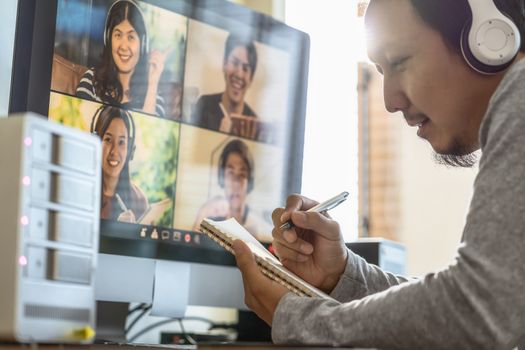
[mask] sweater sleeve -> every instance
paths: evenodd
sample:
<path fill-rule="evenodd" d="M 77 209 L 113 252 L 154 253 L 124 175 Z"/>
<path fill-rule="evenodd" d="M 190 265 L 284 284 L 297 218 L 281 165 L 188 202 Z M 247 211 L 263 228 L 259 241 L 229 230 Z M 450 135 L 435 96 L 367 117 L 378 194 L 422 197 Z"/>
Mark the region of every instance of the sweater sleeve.
<path fill-rule="evenodd" d="M 76 90 L 76 96 L 85 99 L 89 100 L 100 101 L 100 98 L 96 94 L 93 81 L 94 81 L 94 69 L 89 69 L 83 75 Z"/>
<path fill-rule="evenodd" d="M 272 335 L 276 343 L 301 343 L 343 345 L 397 349 L 510 349 L 516 346 L 525 334 L 525 292 L 525 163 L 525 107 L 522 100 L 525 95 L 525 65 L 523 61 L 516 64 L 507 74 L 494 94 L 480 131 L 480 137 L 483 153 L 480 163 L 480 169 L 474 185 L 474 193 L 463 234 L 463 240 L 452 263 L 441 271 L 427 275 L 423 279 L 402 283 L 375 294 L 343 304 L 322 299 L 302 298 L 289 294 L 282 298 L 274 315 Z"/>
<path fill-rule="evenodd" d="M 368 295 L 382 291 L 392 286 L 409 281 L 409 279 L 386 272 L 382 270 L 376 265 L 369 264 L 362 258 L 349 250 L 347 264 L 344 272 L 335 288 L 330 294 L 333 298 L 341 302 L 347 302 L 353 300 L 362 298 Z"/>

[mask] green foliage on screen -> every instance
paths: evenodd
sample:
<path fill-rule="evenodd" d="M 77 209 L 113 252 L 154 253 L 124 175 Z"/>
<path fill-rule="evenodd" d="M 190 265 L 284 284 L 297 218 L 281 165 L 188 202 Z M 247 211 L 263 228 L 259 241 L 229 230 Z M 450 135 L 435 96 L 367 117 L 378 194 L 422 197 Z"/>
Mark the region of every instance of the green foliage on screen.
<path fill-rule="evenodd" d="M 73 98 L 59 98 L 56 103 L 55 102 L 49 111 L 49 118 L 54 121 L 56 121 L 64 125 L 74 127 L 86 131 L 90 128 L 89 127 L 81 116 L 80 107 L 83 102 L 82 100 Z"/>
<path fill-rule="evenodd" d="M 156 118 L 148 117 L 138 118 L 134 114 L 137 130 L 141 135 L 142 142 L 140 146 L 147 152 L 137 164 L 132 164 L 130 168 L 132 180 L 144 191 L 150 204 L 166 199 L 166 198 L 173 199 L 176 179 L 179 129 L 179 124 Z M 171 227 L 173 219 L 173 202 L 170 207 L 165 211 L 163 216 L 155 224 L 158 226 Z"/>

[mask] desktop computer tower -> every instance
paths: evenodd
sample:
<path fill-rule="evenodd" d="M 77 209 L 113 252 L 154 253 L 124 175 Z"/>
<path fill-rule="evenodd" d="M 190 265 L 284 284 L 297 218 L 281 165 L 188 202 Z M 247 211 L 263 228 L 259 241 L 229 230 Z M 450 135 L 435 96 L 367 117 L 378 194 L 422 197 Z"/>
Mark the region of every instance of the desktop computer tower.
<path fill-rule="evenodd" d="M 8 341 L 78 343 L 91 342 L 95 327 L 95 313 L 94 276 L 97 263 L 99 232 L 101 169 L 101 141 L 95 136 L 58 124 L 28 113 L 24 115 L 0 119 L 0 192 L 2 196 L 0 203 L 0 282 L 0 339 Z"/>

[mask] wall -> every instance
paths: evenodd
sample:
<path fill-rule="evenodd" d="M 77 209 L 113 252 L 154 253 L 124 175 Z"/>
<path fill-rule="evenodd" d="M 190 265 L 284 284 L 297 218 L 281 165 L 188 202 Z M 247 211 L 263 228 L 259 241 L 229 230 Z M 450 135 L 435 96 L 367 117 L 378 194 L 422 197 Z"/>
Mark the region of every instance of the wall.
<path fill-rule="evenodd" d="M 357 117 L 358 113 L 357 76 L 357 63 L 364 53 L 364 47 L 361 22 L 357 15 L 356 1 L 340 0 L 329 1 L 330 6 L 320 5 L 320 2 L 299 0 L 286 0 L 286 23 L 310 35 L 310 52 L 303 166 L 302 193 L 306 196 L 320 201 L 331 197 L 344 190 L 350 193 L 349 200 L 330 211 L 330 215 L 341 224 L 343 237 L 347 242 L 357 239 L 357 207 L 359 194 L 357 177 L 358 145 Z"/>
<path fill-rule="evenodd" d="M 13 58 L 13 51 L 15 34 L 15 30 L 18 0 L 2 0 L 2 11 L 0 11 L 0 43 L 2 44 L 2 48 L 0 56 L 0 117 L 6 116 L 8 111 L 12 64 Z"/>
<path fill-rule="evenodd" d="M 419 139 L 416 135 L 416 128 L 410 128 L 405 125 L 400 129 L 401 133 L 399 170 L 400 174 L 400 200 L 401 213 L 399 235 L 399 240 L 407 246 L 407 272 L 412 275 L 419 275 L 445 267 L 453 259 L 461 237 L 472 192 L 474 178 L 477 173 L 477 168 L 469 169 L 452 168 L 437 164 L 433 161 L 431 148 L 426 141 Z M 405 123 L 402 116 L 398 115 L 398 122 Z"/>
<path fill-rule="evenodd" d="M 274 17 L 279 20 L 284 20 L 284 16 L 285 0 L 228 0 L 230 1 L 247 7 L 254 10 Z"/>

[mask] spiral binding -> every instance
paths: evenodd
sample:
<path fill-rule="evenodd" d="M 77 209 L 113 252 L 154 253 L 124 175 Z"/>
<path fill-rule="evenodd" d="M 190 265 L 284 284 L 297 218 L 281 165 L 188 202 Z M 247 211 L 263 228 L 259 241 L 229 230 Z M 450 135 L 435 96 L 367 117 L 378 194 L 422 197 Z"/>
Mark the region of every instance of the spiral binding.
<path fill-rule="evenodd" d="M 316 292 L 310 289 L 309 286 L 302 285 L 300 282 L 290 278 L 286 273 L 277 269 L 268 262 L 255 254 L 256 261 L 264 275 L 283 286 L 298 296 L 311 297 L 327 297 L 320 291 Z M 232 237 L 227 234 L 208 224 L 207 222 L 203 221 L 200 225 L 201 231 L 221 246 L 234 255 L 234 253 L 232 246 Z"/>

